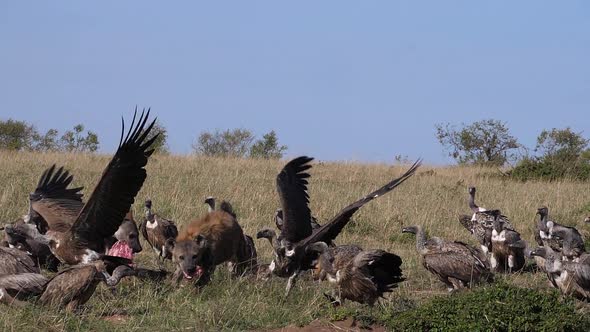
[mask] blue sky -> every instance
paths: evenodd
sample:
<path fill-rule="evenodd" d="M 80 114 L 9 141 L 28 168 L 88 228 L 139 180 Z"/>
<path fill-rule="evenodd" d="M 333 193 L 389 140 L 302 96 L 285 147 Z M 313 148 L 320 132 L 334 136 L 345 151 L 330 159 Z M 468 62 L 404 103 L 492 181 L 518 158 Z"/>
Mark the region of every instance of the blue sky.
<path fill-rule="evenodd" d="M 580 132 L 590 126 L 590 1 L 237 1 L 231 2 L 93 1 L 1 1 L 0 12 L 0 117 L 27 120 L 42 130 L 52 128 L 67 129 L 80 122 L 99 134 L 102 152 L 113 152 L 119 138 L 120 115 L 130 118 L 134 106 L 150 106 L 169 131 L 169 145 L 174 153 L 189 153 L 192 141 L 204 130 L 246 127 L 260 136 L 274 128 L 281 142 L 289 146 L 288 156 L 307 154 L 323 160 L 391 161 L 395 155 L 422 156 L 429 164 L 451 163 L 434 137 L 434 124 L 442 122 L 461 123 L 493 118 L 505 121 L 522 143 L 532 146 L 541 129 L 570 126 Z"/>

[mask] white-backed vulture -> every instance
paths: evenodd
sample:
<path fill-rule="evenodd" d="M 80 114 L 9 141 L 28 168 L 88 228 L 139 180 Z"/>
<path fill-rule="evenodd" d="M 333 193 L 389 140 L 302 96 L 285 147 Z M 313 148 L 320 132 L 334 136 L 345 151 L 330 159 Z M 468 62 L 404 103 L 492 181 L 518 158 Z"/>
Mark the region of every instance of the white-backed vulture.
<path fill-rule="evenodd" d="M 535 240 L 541 246 L 550 246 L 555 251 L 561 252 L 566 260 L 574 260 L 585 252 L 584 240 L 578 230 L 573 227 L 565 226 L 548 219 L 548 207 L 542 207 L 537 210 L 537 213 L 540 217 L 536 224 Z M 564 251 L 564 241 L 569 241 L 568 250 Z"/>
<path fill-rule="evenodd" d="M 531 256 L 540 256 L 544 258 L 545 264 L 545 270 L 549 279 L 554 287 L 559 289 L 563 294 L 570 295 L 581 299 L 590 300 L 590 254 L 585 253 L 579 256 L 577 261 L 564 260 L 561 253 L 553 250 L 548 246 L 537 248 L 531 252 Z"/>
<path fill-rule="evenodd" d="M 493 280 L 493 274 L 490 270 L 485 255 L 475 248 L 469 245 L 458 241 L 452 242 L 435 237 L 428 240 L 424 231 L 421 226 L 410 226 L 402 229 L 402 233 L 408 233 L 415 234 L 416 238 L 416 248 L 418 253 L 422 255 L 424 267 L 446 285 L 449 292 L 466 287 L 472 287 L 475 283 Z"/>
<path fill-rule="evenodd" d="M 319 252 L 318 263 L 320 281 L 325 279 L 336 285 L 336 289 L 328 298 L 335 304 L 342 304 L 346 299 L 371 306 L 386 293 L 396 288 L 398 283 L 404 280 L 401 268 L 402 261 L 399 256 L 382 250 L 363 250 L 356 246 L 343 246 L 329 247 L 325 242 L 318 242 L 309 246 L 307 250 Z"/>
<path fill-rule="evenodd" d="M 492 270 L 496 272 L 498 271 L 511 273 L 522 269 L 526 263 L 524 242 L 522 241 L 519 233 L 513 230 L 505 228 L 503 220 L 498 218 L 494 222 L 494 227 L 491 240 L 492 244 L 492 251 L 490 257 L 490 266 Z"/>
<path fill-rule="evenodd" d="M 43 237 L 47 242 L 53 253 L 61 261 L 70 265 L 90 262 L 104 257 L 106 241 L 117 231 L 131 207 L 138 192 L 141 188 L 146 177 L 145 166 L 154 149 L 148 150 L 154 141 L 158 137 L 159 133 L 148 139 L 155 120 L 146 127 L 150 111 L 142 112 L 136 124 L 136 112 L 126 136 L 124 137 L 125 127 L 123 123 L 119 146 L 112 159 L 107 166 L 88 200 L 71 223 L 71 213 L 78 210 L 79 204 L 64 203 L 59 199 L 45 199 L 48 193 L 52 192 L 51 184 L 60 180 L 63 176 L 52 176 L 50 170 L 42 177 L 41 184 L 32 195 L 35 199 L 32 204 L 32 209 L 41 216 L 47 224 L 47 231 Z"/>
<path fill-rule="evenodd" d="M 387 193 L 395 188 L 413 175 L 420 165 L 420 161 L 415 162 L 401 177 L 394 179 L 375 191 L 342 209 L 332 220 L 313 231 L 307 189 L 308 180 L 310 176 L 307 172 L 311 167 L 310 162 L 314 159 L 303 155 L 288 162 L 277 176 L 277 190 L 281 203 L 283 214 L 283 223 L 280 234 L 276 242 L 275 257 L 269 266 L 274 275 L 284 278 L 289 278 L 286 287 L 286 295 L 287 297 L 298 275 L 303 271 L 313 269 L 313 261 L 315 257 L 308 252 L 306 248 L 313 243 L 320 242 L 328 243 L 335 239 L 358 209 L 372 200 Z M 256 237 L 261 238 L 260 234 Z"/>
<path fill-rule="evenodd" d="M 164 259 L 172 259 L 172 254 L 166 244 L 169 239 L 174 239 L 178 234 L 177 226 L 175 225 L 174 221 L 164 218 L 159 215 L 152 212 L 152 201 L 149 199 L 145 201 L 145 216 L 140 226 L 140 230 L 144 238 L 158 255 L 159 258 Z"/>
<path fill-rule="evenodd" d="M 21 250 L 29 254 L 37 266 L 41 267 L 53 272 L 57 272 L 59 261 L 52 253 L 48 245 L 30 236 L 30 233 L 38 233 L 37 229 L 32 224 L 26 224 L 21 220 L 19 220 L 13 224 L 9 224 L 4 227 L 5 237 L 7 243 L 9 247 Z"/>
<path fill-rule="evenodd" d="M 475 203 L 475 199 L 476 187 L 469 187 L 469 199 L 468 204 L 473 213 L 472 217 L 472 221 L 477 222 L 475 223 L 481 227 L 490 229 L 493 228 L 493 222 L 498 218 L 504 221 L 504 227 L 508 229 L 514 229 L 507 217 L 501 214 L 500 210 L 496 209 L 487 209 L 479 206 Z"/>

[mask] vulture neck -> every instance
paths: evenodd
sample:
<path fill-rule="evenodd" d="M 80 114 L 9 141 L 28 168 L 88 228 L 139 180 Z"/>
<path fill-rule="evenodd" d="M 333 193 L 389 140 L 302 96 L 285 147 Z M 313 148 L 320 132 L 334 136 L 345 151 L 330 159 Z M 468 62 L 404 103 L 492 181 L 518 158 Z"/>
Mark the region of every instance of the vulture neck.
<path fill-rule="evenodd" d="M 475 203 L 475 193 L 470 193 L 469 202 L 469 206 L 471 210 L 475 213 L 475 212 L 479 212 L 479 208 Z"/>
<path fill-rule="evenodd" d="M 418 227 L 416 231 L 416 248 L 419 253 L 421 253 L 425 252 L 426 248 L 427 237 L 422 227 Z"/>
<path fill-rule="evenodd" d="M 145 212 L 145 216 L 147 220 L 149 223 L 153 223 L 155 221 L 154 219 L 154 215 L 152 213 L 151 208 L 146 208 Z"/>

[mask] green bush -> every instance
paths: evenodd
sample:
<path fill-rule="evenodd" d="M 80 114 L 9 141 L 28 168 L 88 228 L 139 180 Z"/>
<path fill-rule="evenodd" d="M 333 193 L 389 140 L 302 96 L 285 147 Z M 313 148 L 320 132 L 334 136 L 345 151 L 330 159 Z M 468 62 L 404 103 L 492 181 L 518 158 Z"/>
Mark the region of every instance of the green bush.
<path fill-rule="evenodd" d="M 566 178 L 578 180 L 590 180 L 590 163 L 583 159 L 573 161 L 565 159 L 547 158 L 527 158 L 520 161 L 516 167 L 510 172 L 510 176 L 514 179 L 522 181 L 531 180 L 546 180 L 551 181 Z"/>
<path fill-rule="evenodd" d="M 576 312 L 573 299 L 563 299 L 557 291 L 553 290 L 542 292 L 500 283 L 478 289 L 449 296 L 438 297 L 429 303 L 412 310 L 398 314 L 394 313 L 384 321 L 388 328 L 394 331 L 590 331 L 590 318 Z"/>

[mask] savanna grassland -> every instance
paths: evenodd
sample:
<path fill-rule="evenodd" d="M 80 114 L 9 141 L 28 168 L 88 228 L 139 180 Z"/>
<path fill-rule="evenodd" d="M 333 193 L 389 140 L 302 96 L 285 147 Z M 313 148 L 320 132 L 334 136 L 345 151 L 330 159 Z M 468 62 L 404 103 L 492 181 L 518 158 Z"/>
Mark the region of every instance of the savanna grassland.
<path fill-rule="evenodd" d="M 299 281 L 288 299 L 283 299 L 285 280 L 274 278 L 265 282 L 248 278 L 232 279 L 224 269 L 218 269 L 211 284 L 198 292 L 189 287 L 176 288 L 166 285 L 129 279 L 118 286 L 118 294 L 114 295 L 102 284 L 82 313 L 72 314 L 36 306 L 32 303 L 24 308 L 0 307 L 0 331 L 117 330 L 261 330 L 293 325 L 305 325 L 317 319 L 328 321 L 348 316 L 363 317 L 372 322 L 430 302 L 437 295 L 447 296 L 445 287 L 423 268 L 412 237 L 401 234 L 401 227 L 414 224 L 423 225 L 431 235 L 476 243 L 457 221 L 457 215 L 470 212 L 467 205 L 467 186 L 474 185 L 479 189 L 477 200 L 482 207 L 502 209 L 527 241 L 532 242 L 536 207 L 547 205 L 553 218 L 567 225 L 577 226 L 587 239 L 590 227 L 582 223 L 590 208 L 590 191 L 587 183 L 570 181 L 554 182 L 514 182 L 501 177 L 496 170 L 465 167 L 430 167 L 425 165 L 410 179 L 397 189 L 363 207 L 337 239 L 338 244 L 355 243 L 367 248 L 380 248 L 396 253 L 404 259 L 403 268 L 407 281 L 373 308 L 349 302 L 339 309 L 330 308 L 322 294 L 330 287 L 304 278 Z M 285 161 L 208 158 L 192 156 L 154 156 L 147 165 L 148 177 L 134 204 L 136 220 L 140 220 L 143 213 L 143 200 L 152 198 L 157 213 L 175 220 L 180 227 L 206 212 L 204 197 L 211 195 L 231 202 L 246 233 L 254 237 L 259 228 L 273 226 L 272 216 L 279 203 L 275 188 L 275 178 Z M 27 196 L 34 188 L 42 171 L 53 163 L 65 166 L 75 177 L 73 186 L 83 185 L 85 195 L 89 195 L 111 156 L 67 154 L 43 154 L 0 152 L 0 223 L 11 222 L 27 212 Z M 346 205 L 370 192 L 403 172 L 408 166 L 375 164 L 319 162 L 314 164 L 309 188 L 313 213 L 324 223 Z M 500 278 L 509 284 L 544 290 L 549 286 L 543 273 L 524 273 Z M 156 255 L 143 241 L 144 251 L 136 256 L 136 262 L 143 266 L 157 268 Z M 266 241 L 255 240 L 261 262 L 270 262 L 271 249 Z M 172 263 L 165 263 L 166 268 L 172 270 Z"/>

